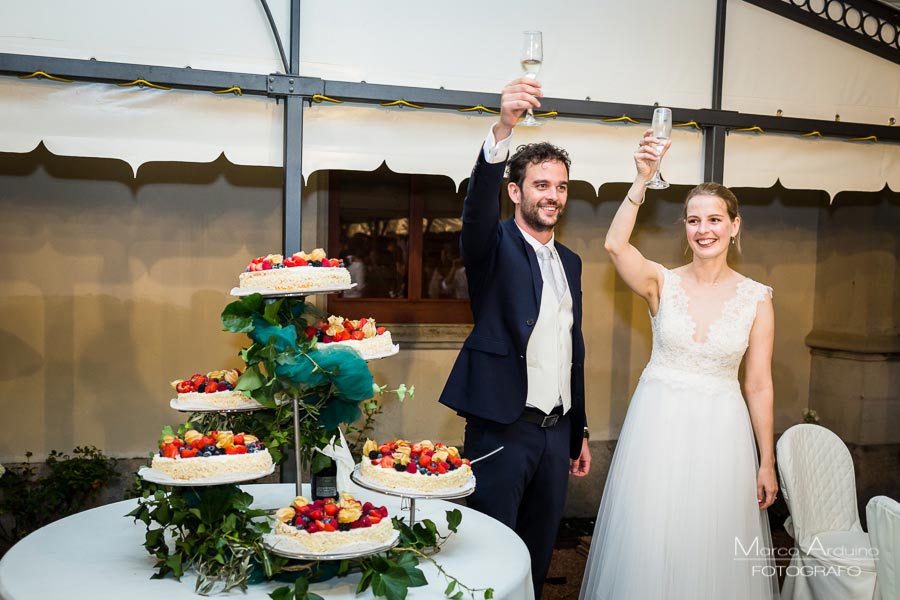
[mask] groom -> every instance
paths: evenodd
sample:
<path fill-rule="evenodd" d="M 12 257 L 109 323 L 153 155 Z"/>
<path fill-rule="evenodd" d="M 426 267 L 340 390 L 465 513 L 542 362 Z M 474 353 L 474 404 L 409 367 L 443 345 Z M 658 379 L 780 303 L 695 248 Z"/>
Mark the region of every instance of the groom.
<path fill-rule="evenodd" d="M 517 532 L 529 549 L 536 600 L 540 598 L 566 496 L 568 475 L 587 476 L 590 464 L 584 403 L 584 346 L 582 334 L 581 259 L 554 239 L 554 229 L 567 200 L 569 160 L 567 152 L 546 142 L 521 146 L 507 163 L 512 130 L 526 109 L 540 106 L 540 83 L 524 78 L 508 83 L 502 91 L 500 117 L 488 135 L 472 173 L 463 208 L 460 244 L 475 324 L 454 365 L 439 401 L 466 418 L 465 454 L 473 460 L 503 446 L 503 450 L 472 466 L 478 483 L 467 505 L 499 520 Z M 500 193 L 505 168 L 509 171 L 507 190 L 515 206 L 513 218 L 500 222 Z"/>

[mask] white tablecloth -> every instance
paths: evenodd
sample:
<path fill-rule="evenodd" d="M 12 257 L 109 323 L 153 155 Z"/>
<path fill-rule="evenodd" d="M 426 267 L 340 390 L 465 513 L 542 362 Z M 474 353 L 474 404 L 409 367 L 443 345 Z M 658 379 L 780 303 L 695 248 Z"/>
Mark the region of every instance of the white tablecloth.
<path fill-rule="evenodd" d="M 127 500 L 80 513 L 53 523 L 33 533 L 14 546 L 0 562 L 0 597 L 4 600 L 84 600 L 197 599 L 193 591 L 194 575 L 189 573 L 178 582 L 171 578 L 152 580 L 154 560 L 143 547 L 145 526 L 124 516 L 136 506 L 136 500 Z M 515 533 L 498 522 L 478 512 L 440 500 L 416 500 L 417 520 L 429 518 L 446 534 L 445 510 L 458 508 L 464 513 L 461 526 L 435 557 L 446 571 L 472 588 L 493 587 L 495 598 L 534 600 L 527 549 Z M 254 507 L 266 509 L 287 506 L 294 496 L 294 484 L 242 486 L 255 498 Z M 355 589 L 360 576 L 356 574 L 312 585 L 311 590 L 331 600 L 356 598 Z M 426 587 L 410 588 L 409 600 L 442 598 L 448 582 L 429 562 L 422 560 L 420 566 L 430 584 Z M 246 596 L 237 589 L 224 597 L 268 600 L 270 592 L 286 583 L 269 582 L 249 587 Z M 400 515 L 400 499 L 360 489 L 356 497 L 386 506 L 392 515 Z M 374 598 L 370 590 L 359 598 Z"/>

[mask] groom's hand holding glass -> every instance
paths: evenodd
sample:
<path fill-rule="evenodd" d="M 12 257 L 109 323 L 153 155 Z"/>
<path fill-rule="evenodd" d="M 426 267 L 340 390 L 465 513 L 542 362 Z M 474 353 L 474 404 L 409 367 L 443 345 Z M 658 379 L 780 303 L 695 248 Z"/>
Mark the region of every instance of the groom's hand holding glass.
<path fill-rule="evenodd" d="M 538 98 L 543 97 L 540 81 L 528 77 L 521 77 L 510 82 L 504 86 L 501 94 L 500 115 L 499 121 L 494 125 L 494 137 L 498 142 L 508 137 L 528 109 L 539 108 L 541 104 Z"/>

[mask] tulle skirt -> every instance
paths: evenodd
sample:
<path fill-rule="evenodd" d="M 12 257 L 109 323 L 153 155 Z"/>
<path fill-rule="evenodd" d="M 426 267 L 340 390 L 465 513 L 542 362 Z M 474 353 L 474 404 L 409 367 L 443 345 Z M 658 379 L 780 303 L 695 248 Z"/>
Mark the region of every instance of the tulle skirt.
<path fill-rule="evenodd" d="M 675 385 L 661 377 L 648 377 L 645 372 L 632 399 L 610 469 L 596 523 L 580 598 L 594 600 L 748 600 L 778 598 L 767 512 L 759 510 L 756 497 L 757 454 L 747 409 L 736 381 L 721 385 Z"/>

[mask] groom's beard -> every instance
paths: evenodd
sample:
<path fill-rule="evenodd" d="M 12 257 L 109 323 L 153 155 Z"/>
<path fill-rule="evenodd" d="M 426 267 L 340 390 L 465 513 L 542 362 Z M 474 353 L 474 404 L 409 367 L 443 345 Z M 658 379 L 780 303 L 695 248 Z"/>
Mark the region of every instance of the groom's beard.
<path fill-rule="evenodd" d="M 544 232 L 553 230 L 559 218 L 564 213 L 564 205 L 555 201 L 542 201 L 534 202 L 523 199 L 521 205 L 521 213 L 523 221 L 531 228 L 535 231 Z M 542 210 L 545 207 L 555 207 L 556 211 L 552 214 L 548 214 Z"/>

